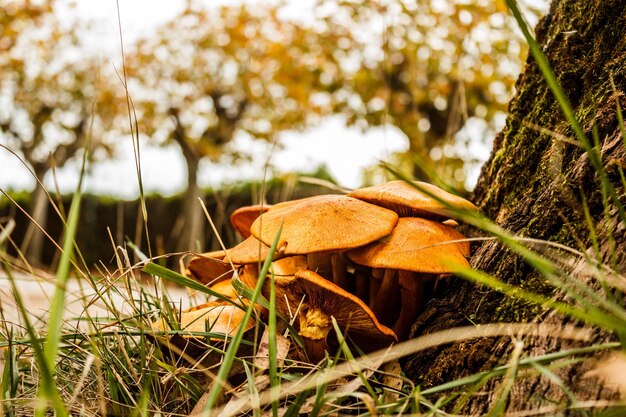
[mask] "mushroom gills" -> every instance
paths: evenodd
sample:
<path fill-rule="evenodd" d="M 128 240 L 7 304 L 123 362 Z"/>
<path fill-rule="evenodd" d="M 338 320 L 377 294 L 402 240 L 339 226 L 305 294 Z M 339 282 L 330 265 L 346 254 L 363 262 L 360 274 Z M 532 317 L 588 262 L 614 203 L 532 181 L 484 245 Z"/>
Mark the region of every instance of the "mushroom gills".
<path fill-rule="evenodd" d="M 331 316 L 335 318 L 339 327 L 351 337 L 365 342 L 360 347 L 366 351 L 370 351 L 382 345 L 388 345 L 398 340 L 394 332 L 389 328 L 380 324 L 376 317 L 363 301 L 330 281 L 310 270 L 300 270 L 295 273 L 294 279 L 286 282 L 277 282 L 276 288 L 285 295 L 285 300 L 276 298 L 277 311 L 284 315 L 290 310 L 289 305 L 293 306 L 304 299 L 298 314 L 298 332 L 302 339 L 305 351 L 310 360 L 316 363 L 325 358 L 325 351 L 334 352 Z"/>

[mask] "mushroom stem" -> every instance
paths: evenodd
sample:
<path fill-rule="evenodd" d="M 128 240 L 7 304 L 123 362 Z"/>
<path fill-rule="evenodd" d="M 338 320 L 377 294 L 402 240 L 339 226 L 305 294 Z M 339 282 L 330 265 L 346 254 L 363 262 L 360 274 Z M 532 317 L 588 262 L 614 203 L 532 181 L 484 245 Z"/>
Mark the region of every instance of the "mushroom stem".
<path fill-rule="evenodd" d="M 331 258 L 331 253 L 315 253 L 307 254 L 307 269 L 316 273 L 327 279 L 331 279 L 332 277 L 333 270 Z"/>
<path fill-rule="evenodd" d="M 300 313 L 300 325 L 299 334 L 302 339 L 306 353 L 312 363 L 317 363 L 324 358 L 327 347 L 326 339 L 332 327 L 330 317 L 319 309 L 312 309 L 306 308 L 305 311 Z"/>
<path fill-rule="evenodd" d="M 345 290 L 354 295 L 356 291 L 356 269 L 354 264 L 350 262 L 348 258 L 344 258 L 346 264 L 346 268 L 347 282 Z"/>
<path fill-rule="evenodd" d="M 336 253 L 331 256 L 332 270 L 332 274 L 333 282 L 337 285 L 343 289 L 347 290 L 348 286 L 347 271 L 347 267 L 345 259 L 341 253 Z"/>
<path fill-rule="evenodd" d="M 370 273 L 367 267 L 356 266 L 355 271 L 355 281 L 356 279 L 355 295 L 365 303 L 367 304 L 369 300 L 369 287 Z"/>
<path fill-rule="evenodd" d="M 395 321 L 395 311 L 394 306 L 398 305 L 399 298 L 398 275 L 397 270 L 391 269 L 386 269 L 375 300 L 372 304 L 372 310 L 380 322 L 385 325 L 389 325 Z"/>
<path fill-rule="evenodd" d="M 259 270 L 258 265 L 254 264 L 243 265 L 243 266 L 239 268 L 239 276 L 240 280 L 250 288 L 254 290 L 256 286 L 258 280 Z"/>
<path fill-rule="evenodd" d="M 410 328 L 421 311 L 424 303 L 424 289 L 423 280 L 432 277 L 432 274 L 420 274 L 415 272 L 400 270 L 398 274 L 398 281 L 400 286 L 402 302 L 400 316 L 392 327 L 399 340 L 406 340 L 410 332 Z"/>
<path fill-rule="evenodd" d="M 314 364 L 318 363 L 325 358 L 327 348 L 326 339 L 313 339 L 301 336 L 301 339 L 303 343 L 304 349 L 308 358 L 309 362 Z"/>
<path fill-rule="evenodd" d="M 370 281 L 370 285 L 369 292 L 370 300 L 369 307 L 372 308 L 375 301 L 381 285 L 384 275 L 385 269 L 377 268 L 372 270 Z"/>

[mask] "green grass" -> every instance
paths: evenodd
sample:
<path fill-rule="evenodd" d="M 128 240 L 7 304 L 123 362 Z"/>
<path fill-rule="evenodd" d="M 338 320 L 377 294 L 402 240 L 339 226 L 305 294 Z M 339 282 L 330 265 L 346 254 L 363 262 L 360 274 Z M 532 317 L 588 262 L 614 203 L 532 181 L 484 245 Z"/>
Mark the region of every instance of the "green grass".
<path fill-rule="evenodd" d="M 316 415 L 326 415 L 335 411 L 359 414 L 421 412 L 425 415 L 438 415 L 453 405 L 458 407 L 491 379 L 503 378 L 504 384 L 492 413 L 496 416 L 505 405 L 510 390 L 518 380 L 540 374 L 556 379 L 556 370 L 588 360 L 594 354 L 620 349 L 620 343 L 592 345 L 530 357 L 523 350 L 508 358 L 506 363 L 485 371 L 423 390 L 407 380 L 399 393 L 384 384 L 383 364 L 428 348 L 460 340 L 511 334 L 546 336 L 585 341 L 590 335 L 573 328 L 554 328 L 538 325 L 484 325 L 430 334 L 396 345 L 392 349 L 358 357 L 343 341 L 341 329 L 335 329 L 342 348 L 336 357 L 330 357 L 318 368 L 287 358 L 282 366 L 272 359 L 269 364 L 269 383 L 266 389 L 253 386 L 261 377 L 251 357 L 258 345 L 258 334 L 268 330 L 272 342 L 285 318 L 272 313 L 267 323 L 260 323 L 252 308 L 236 301 L 232 302 L 258 321 L 258 329 L 245 334 L 241 331 L 226 344 L 209 340 L 210 331 L 196 333 L 204 352 L 198 357 L 171 346 L 166 349 L 168 338 L 182 334 L 175 326 L 178 321 L 177 299 L 171 299 L 165 289 L 174 284 L 215 297 L 221 296 L 190 279 L 146 259 L 132 265 L 128 253 L 120 253 L 119 270 L 87 275 L 85 286 L 85 306 L 97 301 L 105 306 L 106 316 L 94 316 L 84 313 L 78 330 L 67 317 L 61 322 L 55 357 L 47 356 L 43 343 L 50 343 L 31 322 L 16 285 L 13 290 L 22 309 L 22 327 L 9 330 L 5 324 L 0 335 L 0 347 L 4 347 L 2 407 L 7 412 L 23 413 L 30 406 L 23 398 L 34 397 L 38 389 L 58 415 L 73 412 L 82 407 L 91 415 L 106 413 L 110 415 L 176 415 L 188 413 L 197 401 L 206 396 L 204 410 L 224 407 L 233 400 L 229 409 L 259 415 L 267 411 L 274 415 L 296 415 L 300 412 Z M 601 328 L 622 331 L 624 324 L 624 310 L 612 300 L 591 300 L 589 304 L 561 303 L 516 288 L 478 271 L 468 270 L 458 272 L 467 278 L 517 297 L 546 306 Z M 530 262 L 539 259 L 535 266 L 572 294 L 576 302 L 585 302 L 590 288 L 568 285 L 567 271 L 558 271 L 559 264 L 530 249 L 524 240 L 503 234 L 499 237 L 521 253 Z M 251 290 L 235 279 L 234 285 L 244 297 L 254 300 L 274 312 L 274 296 L 267 301 L 260 296 L 260 286 Z M 149 324 L 158 316 L 165 317 L 174 330 L 156 333 Z M 154 277 L 149 280 L 162 279 L 172 284 L 144 285 L 139 278 L 141 270 Z M 243 375 L 245 383 L 239 388 L 237 400 L 231 394 L 238 388 L 226 382 Z M 589 259 L 590 264 L 599 275 L 607 272 L 595 259 Z M 6 276 L 13 277 L 10 259 L 4 262 Z M 621 276 L 614 276 L 606 285 L 619 284 Z M 71 388 L 78 380 L 82 388 L 79 393 Z M 271 358 L 277 349 L 273 341 L 269 347 Z M 389 402 L 387 394 L 393 392 L 399 396 Z M 570 256 L 583 256 L 577 250 L 571 249 Z M 25 368 L 32 358 L 36 366 Z M 593 404 L 579 403 L 580 407 L 593 407 Z M 342 390 L 343 386 L 356 387 L 350 391 Z M 121 309 L 120 299 L 128 304 Z M 292 344 L 298 345 L 297 337 L 293 337 Z M 264 273 L 270 269 L 266 261 Z M 35 383 L 46 379 L 48 384 Z"/>

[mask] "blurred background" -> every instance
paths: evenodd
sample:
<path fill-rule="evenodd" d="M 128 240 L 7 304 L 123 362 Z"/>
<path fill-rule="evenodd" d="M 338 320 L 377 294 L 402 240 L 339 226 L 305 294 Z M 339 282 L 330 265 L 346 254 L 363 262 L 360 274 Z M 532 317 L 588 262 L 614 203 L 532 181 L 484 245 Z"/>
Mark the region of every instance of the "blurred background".
<path fill-rule="evenodd" d="M 56 250 L 52 240 L 61 241 L 63 218 L 80 177 L 82 159 L 88 161 L 82 189 L 86 192 L 77 244 L 89 264 L 111 261 L 116 246 L 130 241 L 150 255 L 218 249 L 218 244 L 196 198 L 202 197 L 227 246 L 238 241 L 227 220 L 237 207 L 264 201 L 268 203 L 373 184 L 391 179 L 378 164 L 381 160 L 417 179 L 444 183 L 462 195 L 470 192 L 490 151 L 492 139 L 505 122 L 507 105 L 527 52 L 503 0 L 405 0 L 242 2 L 139 0 L 69 2 L 65 0 L 0 0 L 0 226 L 15 221 L 8 252 L 37 265 L 54 266 Z M 548 6 L 543 0 L 528 0 L 523 4 L 526 17 L 533 26 Z M 139 200 L 146 200 L 146 217 Z"/>

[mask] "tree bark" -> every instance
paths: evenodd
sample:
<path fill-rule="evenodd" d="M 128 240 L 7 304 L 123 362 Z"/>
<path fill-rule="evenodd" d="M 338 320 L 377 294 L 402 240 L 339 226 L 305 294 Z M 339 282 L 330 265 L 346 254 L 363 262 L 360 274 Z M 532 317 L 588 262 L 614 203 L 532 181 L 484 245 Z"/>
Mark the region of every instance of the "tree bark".
<path fill-rule="evenodd" d="M 517 83 L 517 94 L 509 106 L 509 115 L 505 128 L 495 137 L 493 153 L 483 168 L 473 199 L 488 216 L 504 228 L 517 235 L 566 244 L 595 256 L 583 206 L 588 206 L 598 240 L 599 256 L 621 274 L 626 270 L 626 228 L 614 203 L 603 204 L 599 178 L 586 153 L 580 146 L 535 61 L 530 57 Z M 618 0 L 554 0 L 547 15 L 540 21 L 536 29 L 536 36 L 588 137 L 593 139 L 593 130 L 597 128 L 598 146 L 607 174 L 623 204 L 626 200 L 619 170 L 626 168 L 626 153 L 616 110 L 617 104 L 626 108 L 626 3 Z M 461 280 L 452 280 L 442 289 L 413 326 L 413 336 L 458 326 L 494 322 L 545 322 L 559 325 L 574 322 L 566 317 Z M 511 337 L 462 341 L 415 355 L 404 363 L 407 375 L 424 388 L 433 386 L 507 362 L 512 349 Z M 474 268 L 485 271 L 505 282 L 570 302 L 563 294 L 552 290 L 541 276 L 516 255 L 497 242 L 489 241 L 474 248 L 471 264 Z M 555 410 L 565 410 L 561 415 L 580 415 L 567 408 L 570 404 L 565 392 L 546 376 L 527 376 L 516 381 L 508 400 L 507 411 L 551 409 L 543 414 L 556 415 Z M 582 375 L 595 364 L 592 359 L 553 371 L 580 401 L 614 398 L 615 393 L 595 380 Z M 495 404 L 502 380 L 492 379 L 464 403 L 455 402 L 450 406 L 456 414 L 480 415 L 488 412 Z M 544 337 L 523 339 L 525 357 L 581 345 L 573 342 Z M 585 262 L 577 262 L 568 266 L 574 276 L 589 285 L 594 285 L 585 272 Z M 593 340 L 585 344 L 615 340 L 614 334 L 593 327 Z M 538 245 L 536 249 L 547 255 L 554 252 Z M 611 85 L 611 76 L 616 86 L 615 91 Z"/>

